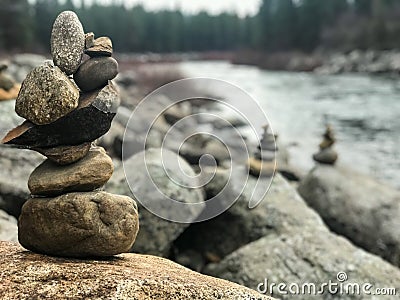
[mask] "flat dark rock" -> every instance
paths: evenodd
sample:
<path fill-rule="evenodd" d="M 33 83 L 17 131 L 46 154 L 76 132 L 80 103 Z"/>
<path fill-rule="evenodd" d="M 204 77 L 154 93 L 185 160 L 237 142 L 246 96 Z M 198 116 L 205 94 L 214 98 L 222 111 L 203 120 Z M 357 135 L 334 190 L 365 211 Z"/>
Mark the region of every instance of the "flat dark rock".
<path fill-rule="evenodd" d="M 5 144 L 11 144 L 20 146 L 22 148 L 35 148 L 54 147 L 64 145 L 79 145 L 87 142 L 91 142 L 103 135 L 110 129 L 111 123 L 116 113 L 119 102 L 119 98 L 118 93 L 110 81 L 107 86 L 102 89 L 89 93 L 81 94 L 78 108 L 67 115 L 50 124 L 38 126 L 26 121 L 21 125 L 11 130 L 1 142 Z"/>

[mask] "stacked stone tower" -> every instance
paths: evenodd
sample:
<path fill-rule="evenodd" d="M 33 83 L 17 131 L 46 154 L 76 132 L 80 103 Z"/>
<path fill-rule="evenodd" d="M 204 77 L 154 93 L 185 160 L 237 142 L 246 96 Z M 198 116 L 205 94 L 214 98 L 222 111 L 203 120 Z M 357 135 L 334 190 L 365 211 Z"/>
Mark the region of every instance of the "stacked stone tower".
<path fill-rule="evenodd" d="M 136 202 L 129 197 L 110 194 L 100 190 L 113 174 L 113 163 L 103 148 L 96 147 L 93 142 L 108 131 L 119 104 L 119 95 L 111 80 L 118 74 L 118 64 L 112 57 L 112 43 L 108 37 L 94 38 L 93 32 L 85 35 L 82 25 L 75 13 L 66 10 L 58 16 L 54 23 L 51 38 L 51 51 L 53 59 L 34 69 L 29 73 L 23 83 L 16 101 L 15 109 L 18 115 L 26 119 L 24 123 L 8 133 L 2 142 L 38 151 L 48 158 L 31 173 L 28 184 L 32 197 L 24 205 L 18 222 L 19 230 L 18 234 L 21 245 L 30 250 L 41 253 L 58 256 L 76 257 L 109 256 L 124 252 L 129 252 L 136 238 L 139 226 Z M 81 63 L 84 52 L 89 56 Z"/>
<path fill-rule="evenodd" d="M 335 164 L 336 160 L 338 159 L 338 155 L 337 153 L 333 148 L 333 146 L 336 140 L 331 126 L 327 124 L 325 133 L 323 135 L 323 141 L 320 143 L 319 148 L 320 148 L 319 152 L 313 155 L 313 159 L 318 163 L 331 165 Z"/>
<path fill-rule="evenodd" d="M 276 142 L 277 136 L 273 134 L 269 131 L 269 126 L 265 125 L 263 128 L 263 135 L 257 148 L 257 150 L 254 154 L 254 156 L 249 159 L 249 171 L 251 175 L 258 176 L 271 176 L 274 174 L 276 165 L 276 160 L 275 158 L 277 149 Z"/>

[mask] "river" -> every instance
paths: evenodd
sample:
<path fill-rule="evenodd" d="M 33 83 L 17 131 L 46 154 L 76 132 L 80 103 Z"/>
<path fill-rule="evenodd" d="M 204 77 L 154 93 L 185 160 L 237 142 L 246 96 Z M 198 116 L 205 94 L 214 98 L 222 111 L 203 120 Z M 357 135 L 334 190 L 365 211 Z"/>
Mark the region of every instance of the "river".
<path fill-rule="evenodd" d="M 207 77 L 225 80 L 245 90 L 258 102 L 268 116 L 274 131 L 278 133 L 282 142 L 288 145 L 290 156 L 290 163 L 301 170 L 309 170 L 314 164 L 311 157 L 318 148 L 324 129 L 325 119 L 335 128 L 337 140 L 336 148 L 339 153 L 339 164 L 374 177 L 395 187 L 400 188 L 400 124 L 400 80 L 382 76 L 363 75 L 357 74 L 335 75 L 320 75 L 309 73 L 278 72 L 261 70 L 255 67 L 234 65 L 221 61 L 203 62 L 181 62 L 180 67 L 186 76 L 193 77 Z"/>

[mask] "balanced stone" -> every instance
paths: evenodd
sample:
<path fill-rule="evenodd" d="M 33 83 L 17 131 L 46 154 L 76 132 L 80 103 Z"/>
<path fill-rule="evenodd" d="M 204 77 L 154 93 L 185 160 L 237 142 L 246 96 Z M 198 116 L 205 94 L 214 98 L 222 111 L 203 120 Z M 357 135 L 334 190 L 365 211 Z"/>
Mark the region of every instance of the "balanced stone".
<path fill-rule="evenodd" d="M 71 11 L 65 11 L 59 14 L 54 23 L 51 35 L 51 53 L 55 64 L 64 72 L 68 75 L 74 74 L 78 68 L 80 64 L 85 45 L 85 36 L 83 28 L 76 14 Z"/>
<path fill-rule="evenodd" d="M 66 115 L 78 106 L 79 92 L 77 88 L 69 78 L 57 67 L 48 62 L 43 65 L 36 68 L 31 71 L 23 82 L 20 92 L 16 100 L 15 109 L 16 113 L 22 117 L 38 125 L 42 125 L 51 123 Z"/>
<path fill-rule="evenodd" d="M 53 196 L 62 194 L 68 192 L 76 192 L 91 191 L 104 185 L 110 178 L 113 172 L 113 164 L 111 158 L 108 156 L 103 148 L 97 147 L 91 149 L 86 156 L 77 162 L 65 166 L 61 166 L 49 160 L 46 160 L 33 171 L 28 181 L 28 186 L 31 194 L 43 196 Z"/>
<path fill-rule="evenodd" d="M 117 61 L 113 58 L 109 57 L 94 57 L 84 62 L 79 68 L 74 77 L 76 83 L 82 91 L 86 92 L 100 88 L 106 85 L 108 81 L 116 77 L 118 73 L 118 65 Z"/>
<path fill-rule="evenodd" d="M 336 151 L 330 147 L 328 148 L 323 149 L 317 153 L 313 155 L 313 159 L 318 162 L 324 164 L 328 164 L 333 165 L 336 161 L 338 159 L 338 155 Z"/>
<path fill-rule="evenodd" d="M 60 165 L 65 165 L 73 163 L 77 161 L 86 156 L 89 151 L 91 147 L 91 143 L 87 142 L 80 145 L 74 146 L 61 146 L 50 148 L 37 148 L 31 149 L 40 153 L 45 156 L 50 160 Z"/>
<path fill-rule="evenodd" d="M 91 142 L 103 135 L 110 129 L 111 122 L 115 115 L 120 101 L 118 92 L 110 81 L 109 84 L 103 88 L 89 93 L 82 94 L 80 98 L 78 108 L 67 115 L 50 124 L 38 126 L 27 121 L 10 131 L 3 139 L 1 143 L 18 145 L 25 148 L 36 148 L 53 147 L 65 145 L 79 145 L 87 142 Z"/>
<path fill-rule="evenodd" d="M 19 241 L 22 246 L 30 250 L 41 253 L 58 256 L 77 257 L 110 256 L 125 252 L 129 252 L 135 240 L 139 228 L 137 206 L 134 200 L 126 196 L 115 195 L 104 192 L 90 192 L 88 193 L 75 193 L 65 194 L 55 198 L 34 198 L 27 201 L 24 205 L 18 222 L 19 230 Z"/>
<path fill-rule="evenodd" d="M 112 56 L 113 50 L 112 42 L 110 38 L 108 37 L 99 37 L 93 41 L 93 46 L 90 47 L 85 50 L 85 53 L 91 57 L 104 56 Z"/>

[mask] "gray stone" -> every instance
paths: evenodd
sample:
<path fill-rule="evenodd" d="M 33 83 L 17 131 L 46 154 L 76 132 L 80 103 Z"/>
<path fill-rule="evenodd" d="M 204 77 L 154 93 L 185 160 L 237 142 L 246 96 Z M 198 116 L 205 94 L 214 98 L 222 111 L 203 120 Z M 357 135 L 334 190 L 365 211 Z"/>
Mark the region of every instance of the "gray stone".
<path fill-rule="evenodd" d="M 32 151 L 12 148 L 2 145 L 0 145 L 0 209 L 15 217 L 19 216 L 22 206 L 30 194 L 27 186 L 27 182 L 31 172 L 33 171 L 35 167 L 43 161 L 42 155 Z"/>
<path fill-rule="evenodd" d="M 53 66 L 49 63 L 36 68 L 29 73 L 23 83 L 15 104 L 15 110 L 18 115 L 38 125 L 42 125 L 51 123 L 66 115 L 78 106 L 79 92 L 73 83 L 57 66 Z"/>
<path fill-rule="evenodd" d="M 74 79 L 76 83 L 82 91 L 87 92 L 96 89 L 104 87 L 108 81 L 116 77 L 118 73 L 118 65 L 117 61 L 113 58 L 109 57 L 96 57 L 88 60 L 83 63 L 75 74 Z"/>
<path fill-rule="evenodd" d="M 85 37 L 83 28 L 76 14 L 71 11 L 64 11 L 58 15 L 54 23 L 51 35 L 51 52 L 55 66 L 56 65 L 64 72 L 68 75 L 74 74 L 77 70 L 80 64 L 85 45 Z"/>
<path fill-rule="evenodd" d="M 343 168 L 320 165 L 312 170 L 304 179 L 298 188 L 299 192 L 309 205 L 317 211 L 332 230 L 347 237 L 356 244 L 384 258 L 395 265 L 400 266 L 400 192 L 368 177 Z"/>
<path fill-rule="evenodd" d="M 124 169 L 121 168 L 115 171 L 114 175 L 106 186 L 106 190 L 113 193 L 128 195 L 133 195 L 126 181 L 126 177 L 129 178 L 135 196 L 140 194 L 143 198 L 135 197 L 139 203 L 139 209 L 146 202 L 161 203 L 157 209 L 157 215 L 179 214 L 189 222 L 195 220 L 199 215 L 205 206 L 202 202 L 204 201 L 204 196 L 201 189 L 192 189 L 184 186 L 190 185 L 192 181 L 186 176 L 195 176 L 194 172 L 188 163 L 174 153 L 166 150 L 167 160 L 179 159 L 181 169 L 186 175 L 179 173 L 178 169 L 167 169 L 177 182 L 173 181 L 166 173 L 164 162 L 161 156 L 160 149 L 151 148 L 145 151 L 146 159 L 146 163 L 144 162 L 143 155 L 138 154 L 128 159 L 124 164 Z M 132 251 L 141 253 L 159 255 L 168 255 L 172 242 L 190 225 L 186 223 L 178 223 L 166 220 L 154 214 L 143 208 L 140 211 L 140 231 Z M 166 201 L 165 197 L 173 198 L 173 200 L 185 203 L 200 203 L 199 205 L 177 211 L 171 211 L 168 205 L 163 206 L 160 201 Z M 146 175 L 148 171 L 157 188 L 156 189 L 152 183 Z"/>
<path fill-rule="evenodd" d="M 91 57 L 104 56 L 108 56 L 108 57 L 112 56 L 113 50 L 112 42 L 110 38 L 108 37 L 98 37 L 100 38 L 96 38 L 93 42 L 93 45 L 85 50 L 85 53 Z"/>
<path fill-rule="evenodd" d="M 311 231 L 323 225 L 323 223 L 318 215 L 308 207 L 292 187 L 280 174 L 276 174 L 269 190 L 259 205 L 252 209 L 248 207 L 257 179 L 251 176 L 248 178 L 244 167 L 241 172 L 237 174 L 219 170 L 211 181 L 204 187 L 207 194 L 207 199 L 213 198 L 225 188 L 224 192 L 220 194 L 221 205 L 226 206 L 233 199 L 240 196 L 233 205 L 223 213 L 212 219 L 199 223 L 192 224 L 176 242 L 178 249 L 187 248 L 193 249 L 201 253 L 211 253 L 222 258 L 239 248 L 266 235 L 286 233 L 290 228 L 300 228 Z M 261 182 L 266 186 L 269 182 Z"/>
<path fill-rule="evenodd" d="M 5 212 L 1 210 L 0 211 L 0 241 L 7 241 L 16 242 L 18 241 L 17 226 L 17 221 L 14 217 L 9 215 Z"/>
<path fill-rule="evenodd" d="M 51 161 L 60 165 L 67 165 L 75 162 L 81 159 L 86 156 L 89 151 L 91 146 L 90 142 L 75 146 L 60 146 L 52 148 L 37 148 L 31 149 L 38 152 L 47 157 Z"/>
<path fill-rule="evenodd" d="M 135 201 L 128 197 L 109 194 L 105 192 L 90 192 L 88 193 L 75 193 L 65 194 L 56 198 L 34 198 L 29 200 L 24 204 L 18 223 L 19 232 L 18 233 L 19 241 L 23 247 L 35 252 L 57 256 L 78 257 L 101 256 L 110 256 L 129 251 L 134 243 L 139 228 L 137 207 Z"/>
<path fill-rule="evenodd" d="M 14 87 L 15 83 L 15 82 L 12 77 L 7 74 L 4 73 L 0 73 L 0 88 L 5 90 L 8 91 Z"/>
<path fill-rule="evenodd" d="M 113 164 L 111 159 L 106 153 L 103 148 L 97 147 L 91 149 L 85 157 L 78 161 L 72 164 L 61 166 L 49 160 L 45 161 L 32 172 L 28 181 L 28 187 L 33 195 L 50 196 L 59 195 L 68 192 L 77 192 L 92 191 L 104 185 L 110 178 L 113 172 Z"/>
<path fill-rule="evenodd" d="M 303 283 L 314 283 L 319 291 L 321 284 L 332 282 L 339 285 L 342 281 L 343 285 L 357 284 L 361 287 L 367 283 L 372 284 L 371 293 L 377 288 L 400 288 L 400 270 L 382 260 L 382 259 L 353 246 L 349 241 L 332 233 L 331 233 L 322 226 L 306 229 L 301 227 L 297 228 L 293 227 L 291 231 L 280 234 L 269 235 L 260 239 L 241 248 L 228 256 L 218 264 L 209 265 L 205 273 L 241 284 L 264 293 L 266 285 L 286 283 L 286 292 L 290 284 L 298 284 L 301 290 Z M 329 292 L 327 285 L 323 294 L 306 294 L 297 293 L 296 295 L 279 293 L 275 285 L 273 296 L 282 299 L 361 299 L 380 299 L 381 296 L 376 296 L 353 292 L 342 293 Z M 340 281 L 336 278 L 347 278 L 347 280 Z"/>

